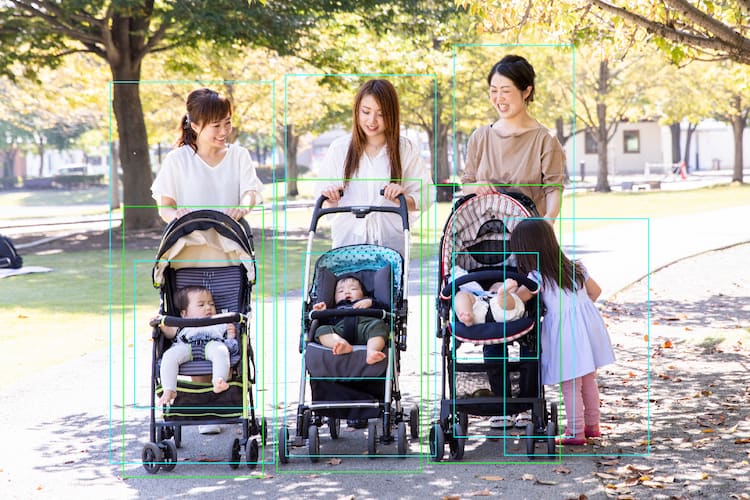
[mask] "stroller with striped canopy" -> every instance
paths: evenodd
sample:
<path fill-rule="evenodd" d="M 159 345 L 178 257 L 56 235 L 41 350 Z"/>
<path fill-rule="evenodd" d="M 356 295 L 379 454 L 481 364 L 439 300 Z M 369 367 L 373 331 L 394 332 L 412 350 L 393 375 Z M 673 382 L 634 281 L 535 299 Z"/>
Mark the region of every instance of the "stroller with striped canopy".
<path fill-rule="evenodd" d="M 246 220 L 236 221 L 222 212 L 198 209 L 173 221 L 165 228 L 152 272 L 153 284 L 160 292 L 159 316 L 151 321 L 153 343 L 151 363 L 150 442 L 145 444 L 142 453 L 143 468 L 153 475 L 160 469 L 171 471 L 177 464 L 177 449 L 182 446 L 182 427 L 188 425 L 242 424 L 242 438 L 233 438 L 228 465 L 235 470 L 243 460 L 249 468 L 255 468 L 258 464 L 259 448 L 257 439 L 250 437 L 259 435 L 266 446 L 267 424 L 256 419 L 253 395 L 255 380 L 255 362 L 250 336 L 251 294 L 256 278 L 252 232 Z M 227 391 L 215 393 L 210 383 L 201 383 L 179 378 L 177 382 L 177 394 L 173 402 L 162 407 L 163 421 L 156 419 L 156 400 L 161 394 L 160 365 L 163 355 L 174 343 L 161 332 L 160 325 L 179 327 L 202 327 L 233 323 L 240 349 L 230 352 L 230 371 Z M 176 291 L 188 286 L 201 286 L 210 291 L 219 314 L 203 318 L 182 318 L 174 302 Z M 201 346 L 193 344 L 191 360 L 179 365 L 179 376 L 208 375 L 212 374 L 212 363 L 204 358 Z"/>
<path fill-rule="evenodd" d="M 541 312 L 537 296 L 525 303 L 525 313 L 516 320 L 500 322 L 488 315 L 487 322 L 467 326 L 455 316 L 454 299 L 461 286 L 475 281 L 486 291 L 492 283 L 512 278 L 533 292 L 539 288 L 535 282 L 518 273 L 508 248 L 509 235 L 521 219 L 538 216 L 532 201 L 523 194 L 512 192 L 494 193 L 482 195 L 468 195 L 457 201 L 445 226 L 441 239 L 437 318 L 438 336 L 441 340 L 442 385 L 439 418 L 431 426 L 429 439 L 431 458 L 437 462 L 443 459 L 445 442 L 449 445 L 450 457 L 455 460 L 462 460 L 468 432 L 469 415 L 483 416 L 512 415 L 531 410 L 531 421 L 526 428 L 526 453 L 533 458 L 536 441 L 546 441 L 548 455 L 555 452 L 555 436 L 557 429 L 557 410 L 554 402 L 548 412 L 541 382 L 540 347 L 538 336 L 538 323 Z M 520 356 L 509 356 L 508 345 L 518 344 Z"/>

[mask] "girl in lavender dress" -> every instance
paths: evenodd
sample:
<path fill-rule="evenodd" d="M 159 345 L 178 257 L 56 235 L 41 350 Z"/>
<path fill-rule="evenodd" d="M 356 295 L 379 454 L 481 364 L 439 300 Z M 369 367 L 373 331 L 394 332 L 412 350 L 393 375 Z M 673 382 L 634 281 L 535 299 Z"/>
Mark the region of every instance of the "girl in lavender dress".
<path fill-rule="evenodd" d="M 510 248 L 515 257 L 519 272 L 524 273 L 540 284 L 541 297 L 546 309 L 541 325 L 542 369 L 542 383 L 547 384 L 561 384 L 567 419 L 567 430 L 560 443 L 567 445 L 586 445 L 586 438 L 601 437 L 600 423 L 599 394 L 596 379 L 596 371 L 599 367 L 615 362 L 615 357 L 605 324 L 594 302 L 601 293 L 601 288 L 589 275 L 581 263 L 571 261 L 562 253 L 551 225 L 540 219 L 527 219 L 520 222 L 511 233 Z"/>

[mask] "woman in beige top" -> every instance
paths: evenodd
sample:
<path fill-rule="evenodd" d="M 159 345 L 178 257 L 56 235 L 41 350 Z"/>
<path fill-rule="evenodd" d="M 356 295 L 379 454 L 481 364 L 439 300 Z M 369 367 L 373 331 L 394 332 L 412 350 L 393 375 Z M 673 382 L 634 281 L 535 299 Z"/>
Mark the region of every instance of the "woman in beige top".
<path fill-rule="evenodd" d="M 515 55 L 508 55 L 493 66 L 489 74 L 490 101 L 500 117 L 493 123 L 479 128 L 473 132 L 468 142 L 466 162 L 462 182 L 464 194 L 484 194 L 502 189 L 518 190 L 533 200 L 538 212 L 552 224 L 559 214 L 563 187 L 565 158 L 563 149 L 558 140 L 528 113 L 528 104 L 533 100 L 535 71 L 525 58 Z"/>

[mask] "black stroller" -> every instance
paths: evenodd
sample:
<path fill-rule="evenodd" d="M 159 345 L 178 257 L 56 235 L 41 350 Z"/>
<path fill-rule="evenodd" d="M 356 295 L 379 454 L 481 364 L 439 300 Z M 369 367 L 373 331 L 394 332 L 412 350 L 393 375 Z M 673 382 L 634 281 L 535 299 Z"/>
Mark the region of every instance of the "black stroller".
<path fill-rule="evenodd" d="M 536 441 L 545 441 L 548 455 L 555 454 L 555 437 L 557 430 L 557 405 L 553 402 L 548 412 L 541 382 L 540 347 L 537 324 L 541 313 L 538 296 L 526 302 L 524 316 L 512 321 L 500 322 L 489 321 L 468 327 L 456 318 L 453 309 L 453 299 L 460 286 L 470 282 L 477 282 L 486 290 L 491 283 L 511 278 L 533 291 L 539 287 L 535 282 L 519 274 L 513 265 L 507 245 L 511 232 L 520 220 L 537 215 L 533 202 L 521 193 L 506 192 L 466 196 L 457 201 L 445 226 L 441 240 L 437 319 L 438 335 L 441 339 L 442 385 L 439 420 L 431 425 L 429 438 L 431 458 L 437 462 L 443 459 L 445 442 L 449 445 L 450 457 L 455 460 L 462 460 L 470 415 L 484 416 L 511 415 L 531 410 L 531 422 L 527 424 L 525 441 L 527 456 L 534 457 Z M 515 360 L 508 355 L 508 345 L 518 343 L 521 355 Z M 455 272 L 459 267 L 468 272 L 454 279 Z M 483 352 L 470 352 L 483 345 Z"/>
<path fill-rule="evenodd" d="M 400 207 L 356 207 L 322 208 L 325 197 L 317 199 L 309 231 L 303 286 L 306 293 L 303 302 L 300 348 L 303 358 L 296 422 L 296 431 L 291 440 L 287 425 L 280 426 L 278 438 L 280 463 L 288 463 L 293 447 L 308 446 L 310 461 L 317 462 L 321 457 L 319 428 L 327 423 L 331 439 L 339 439 L 341 419 L 367 420 L 367 450 L 370 457 L 376 456 L 378 443 L 389 444 L 395 440 L 391 430 L 395 424 L 398 456 L 404 457 L 408 451 L 406 419 L 402 408 L 398 377 L 400 369 L 400 352 L 406 348 L 407 291 L 409 226 L 405 198 L 400 196 Z M 361 218 L 373 212 L 391 212 L 401 215 L 406 244 L 403 257 L 396 250 L 376 245 L 353 245 L 336 248 L 326 252 L 316 261 L 313 281 L 309 280 L 312 246 L 319 218 L 326 214 L 350 212 Z M 389 328 L 385 359 L 371 365 L 366 364 L 366 346 L 353 345 L 351 354 L 334 356 L 332 350 L 313 341 L 319 322 L 333 316 L 365 316 L 383 319 Z M 332 307 L 336 281 L 343 275 L 356 277 L 376 301 L 385 305 L 386 309 L 313 310 L 313 304 L 323 301 Z M 419 411 L 416 405 L 410 411 L 408 421 L 411 438 L 418 438 Z M 306 403 L 306 385 L 309 380 L 312 401 Z M 382 421 L 382 437 L 377 437 L 377 419 Z"/>
<path fill-rule="evenodd" d="M 229 464 L 232 469 L 238 468 L 243 456 L 248 467 L 257 467 L 259 454 L 258 440 L 250 436 L 261 435 L 265 447 L 267 427 L 265 419 L 261 423 L 256 419 L 252 388 L 255 382 L 255 363 L 250 337 L 251 294 L 256 272 L 251 229 L 245 220 L 237 221 L 221 212 L 210 210 L 197 210 L 173 221 L 165 228 L 152 272 L 154 287 L 160 290 L 160 316 L 151 321 L 153 342 L 150 424 L 150 442 L 145 445 L 142 452 L 143 468 L 153 475 L 160 469 L 172 471 L 177 463 L 177 449 L 181 447 L 183 425 L 242 424 L 242 438 L 235 438 L 231 444 Z M 178 379 L 177 395 L 172 404 L 163 406 L 163 421 L 156 421 L 156 397 L 161 394 L 160 365 L 163 353 L 174 343 L 163 335 L 159 327 L 160 322 L 166 326 L 189 327 L 234 323 L 240 350 L 230 356 L 229 390 L 215 394 L 210 384 Z M 212 293 L 218 314 L 208 318 L 182 318 L 174 305 L 174 295 L 180 288 L 197 285 L 208 288 Z M 193 348 L 193 359 L 180 365 L 179 375 L 211 375 L 212 365 L 199 354 L 202 350 Z"/>

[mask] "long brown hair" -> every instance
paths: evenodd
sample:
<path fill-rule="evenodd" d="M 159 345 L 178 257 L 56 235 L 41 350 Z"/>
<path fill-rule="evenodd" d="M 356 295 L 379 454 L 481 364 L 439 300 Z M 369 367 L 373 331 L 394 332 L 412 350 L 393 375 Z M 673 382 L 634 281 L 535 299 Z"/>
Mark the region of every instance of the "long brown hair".
<path fill-rule="evenodd" d="M 532 271 L 538 270 L 545 284 L 556 284 L 560 289 L 574 291 L 584 285 L 584 279 L 581 266 L 574 266 L 573 262 L 562 252 L 551 225 L 543 219 L 523 219 L 512 231 L 509 244 L 509 249 L 515 256 L 518 269 L 524 275 Z"/>
<path fill-rule="evenodd" d="M 386 143 L 390 166 L 390 182 L 401 183 L 402 173 L 402 168 L 400 156 L 400 122 L 398 96 L 396 90 L 389 81 L 382 79 L 374 79 L 366 82 L 359 88 L 354 101 L 353 114 L 352 139 L 347 154 L 344 166 L 344 172 L 345 186 L 358 171 L 360 160 L 365 151 L 367 141 L 365 133 L 359 126 L 359 115 L 362 99 L 369 94 L 375 99 L 379 106 L 384 120 Z"/>
<path fill-rule="evenodd" d="M 192 91 L 188 96 L 186 102 L 186 113 L 182 118 L 180 122 L 180 135 L 176 143 L 177 147 L 188 145 L 197 153 L 197 147 L 196 143 L 197 135 L 191 126 L 191 122 L 201 126 L 220 121 L 232 114 L 232 107 L 231 103 L 227 98 L 220 96 L 218 92 L 207 88 L 203 88 Z"/>

